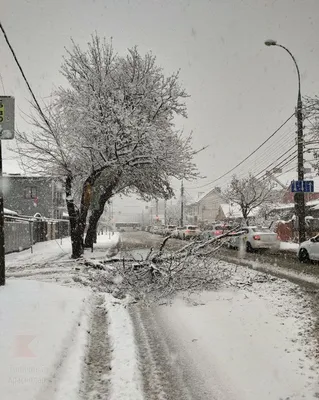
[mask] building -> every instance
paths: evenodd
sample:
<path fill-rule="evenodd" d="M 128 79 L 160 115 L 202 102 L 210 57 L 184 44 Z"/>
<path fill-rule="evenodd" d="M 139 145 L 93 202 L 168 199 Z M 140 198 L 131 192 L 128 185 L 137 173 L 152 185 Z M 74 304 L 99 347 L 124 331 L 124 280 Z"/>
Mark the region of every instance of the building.
<path fill-rule="evenodd" d="M 240 206 L 236 204 L 232 205 L 226 203 L 224 204 L 220 204 L 217 216 L 217 220 L 220 221 L 234 221 L 243 218 L 242 213 Z"/>
<path fill-rule="evenodd" d="M 241 207 L 237 204 L 230 204 L 226 203 L 220 205 L 219 210 L 217 216 L 217 220 L 221 222 L 241 222 L 243 218 Z M 248 220 L 254 220 L 257 216 L 259 212 L 260 207 L 257 207 L 250 212 L 248 216 Z"/>
<path fill-rule="evenodd" d="M 36 176 L 32 176 L 17 174 L 7 174 L 3 176 L 4 198 L 4 206 L 9 209 L 17 212 L 18 214 L 32 216 L 38 213 L 43 217 L 50 218 L 61 219 L 66 210 L 65 194 L 61 183 L 50 177 Z"/>
<path fill-rule="evenodd" d="M 220 188 L 214 188 L 208 192 L 203 194 L 199 197 L 197 201 L 185 206 L 186 218 L 189 223 L 200 224 L 209 224 L 217 221 L 217 217 L 220 205 L 226 202 L 222 195 Z"/>

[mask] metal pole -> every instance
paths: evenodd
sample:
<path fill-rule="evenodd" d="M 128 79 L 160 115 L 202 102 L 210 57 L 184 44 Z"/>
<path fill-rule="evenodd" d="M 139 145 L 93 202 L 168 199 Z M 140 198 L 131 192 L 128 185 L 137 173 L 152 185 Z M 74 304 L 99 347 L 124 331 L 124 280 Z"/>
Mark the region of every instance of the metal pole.
<path fill-rule="evenodd" d="M 179 226 L 183 227 L 184 221 L 184 217 L 183 219 L 184 213 L 184 191 L 183 180 L 181 183 L 181 225 Z"/>
<path fill-rule="evenodd" d="M 167 224 L 167 202 L 168 201 L 164 200 L 164 223 L 166 227 Z"/>
<path fill-rule="evenodd" d="M 268 40 L 264 43 L 268 46 L 275 46 L 280 47 L 288 53 L 292 59 L 296 68 L 298 79 L 298 94 L 296 114 L 297 122 L 297 146 L 298 164 L 297 168 L 298 176 L 298 180 L 303 181 L 304 179 L 304 159 L 303 155 L 304 147 L 303 124 L 302 100 L 301 95 L 301 82 L 300 71 L 297 63 L 295 58 L 289 49 L 273 40 Z M 296 216 L 298 217 L 299 243 L 301 243 L 306 240 L 306 230 L 305 217 L 306 213 L 305 208 L 305 198 L 304 193 L 296 193 L 294 197 L 295 203 Z"/>
<path fill-rule="evenodd" d="M 30 221 L 29 228 L 30 226 L 30 235 L 31 249 L 31 253 L 33 253 L 33 244 L 34 240 L 33 233 L 33 225 L 34 227 L 33 221 Z"/>
<path fill-rule="evenodd" d="M 297 132 L 298 148 L 297 152 L 298 154 L 298 180 L 304 180 L 304 159 L 303 154 L 304 148 L 303 125 L 302 104 L 300 88 L 299 89 L 297 107 L 297 113 L 296 111 L 297 119 L 297 124 L 298 128 Z M 306 238 L 306 228 L 305 219 L 306 215 L 305 206 L 305 200 L 304 193 L 296 193 L 295 197 L 295 201 L 296 213 L 298 217 L 299 235 L 299 243 L 305 242 Z"/>
<path fill-rule="evenodd" d="M 2 142 L 0 139 L 0 286 L 6 285 L 5 284 L 5 251 L 4 230 L 4 217 L 3 196 L 3 181 L 2 160 Z"/>
<path fill-rule="evenodd" d="M 288 48 L 280 44 L 276 44 L 276 46 L 283 48 L 291 57 L 295 65 L 297 73 L 298 79 L 298 93 L 296 114 L 297 122 L 297 146 L 298 164 L 297 168 L 298 176 L 298 180 L 303 181 L 304 179 L 304 159 L 303 155 L 304 149 L 303 124 L 302 102 L 301 93 L 301 82 L 300 71 L 297 63 L 295 58 Z M 295 202 L 295 208 L 298 219 L 299 239 L 299 243 L 303 243 L 306 239 L 305 210 L 305 200 L 304 193 L 296 193 L 294 198 Z"/>

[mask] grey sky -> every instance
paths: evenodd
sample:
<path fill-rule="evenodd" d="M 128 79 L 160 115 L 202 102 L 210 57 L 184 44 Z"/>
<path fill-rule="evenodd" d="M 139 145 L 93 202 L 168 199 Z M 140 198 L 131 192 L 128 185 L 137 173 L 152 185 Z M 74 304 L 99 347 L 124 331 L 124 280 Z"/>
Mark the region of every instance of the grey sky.
<path fill-rule="evenodd" d="M 194 130 L 194 147 L 205 145 L 211 146 L 196 159 L 201 173 L 208 177 L 199 183 L 186 185 L 191 193 L 209 189 L 190 189 L 211 181 L 238 162 L 266 138 L 293 112 L 296 99 L 297 82 L 293 64 L 286 53 L 278 48 L 268 48 L 263 45 L 265 39 L 272 38 L 287 46 L 295 55 L 301 69 L 303 94 L 311 95 L 319 92 L 318 68 L 319 64 L 319 0 L 191 0 L 187 1 L 149 0 L 53 0 L 1 0 L 1 20 L 4 26 L 37 96 L 46 98 L 55 86 L 64 83 L 58 72 L 65 46 L 69 45 L 71 36 L 84 47 L 93 31 L 102 36 L 113 37 L 114 46 L 119 53 L 124 53 L 127 47 L 138 45 L 141 51 L 152 50 L 167 73 L 181 68 L 181 79 L 191 97 L 188 101 L 189 119 L 177 121 L 178 127 L 184 127 L 186 132 Z M 29 130 L 28 126 L 19 115 L 19 109 L 27 114 L 29 94 L 2 36 L 0 42 L 1 75 L 6 93 L 16 96 L 17 128 Z M 15 164 L 6 159 L 3 166 L 6 171 L 13 170 Z M 285 132 L 294 128 L 293 120 Z M 5 158 L 11 158 L 6 151 Z"/>

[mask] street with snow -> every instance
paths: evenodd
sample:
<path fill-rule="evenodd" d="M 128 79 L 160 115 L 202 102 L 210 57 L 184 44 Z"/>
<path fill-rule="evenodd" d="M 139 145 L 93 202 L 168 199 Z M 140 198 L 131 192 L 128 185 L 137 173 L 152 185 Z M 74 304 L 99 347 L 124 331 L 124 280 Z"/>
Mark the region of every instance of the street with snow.
<path fill-rule="evenodd" d="M 69 259 L 70 241 L 66 239 L 36 244 L 32 255 L 30 250 L 7 255 L 7 284 L 0 289 L 1 314 L 0 373 L 1 398 L 6 400 L 85 399 L 139 400 L 160 399 L 222 399 L 231 400 L 276 399 L 310 399 L 319 397 L 318 377 L 319 357 L 317 321 L 319 309 L 318 297 L 319 289 L 317 281 L 296 284 L 288 279 L 281 279 L 270 274 L 258 272 L 255 268 L 230 263 L 217 258 L 211 259 L 213 271 L 223 276 L 212 290 L 193 288 L 165 296 L 161 293 L 156 299 L 150 294 L 142 298 L 140 286 L 137 292 L 126 290 L 120 270 L 116 271 L 116 257 L 123 260 L 144 258 L 150 247 L 158 248 L 162 239 L 147 233 L 101 234 L 94 252 L 86 251 L 84 258 L 77 261 Z M 182 247 L 178 241 L 174 240 L 168 246 L 168 251 Z M 102 261 L 113 259 L 105 269 L 101 269 Z"/>

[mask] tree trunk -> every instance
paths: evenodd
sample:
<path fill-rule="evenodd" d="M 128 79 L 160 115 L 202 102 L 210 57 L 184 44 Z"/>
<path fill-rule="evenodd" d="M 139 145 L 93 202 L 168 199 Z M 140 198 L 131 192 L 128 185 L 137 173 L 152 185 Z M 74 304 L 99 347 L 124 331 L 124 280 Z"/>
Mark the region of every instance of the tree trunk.
<path fill-rule="evenodd" d="M 75 207 L 73 198 L 72 197 L 72 183 L 73 179 L 71 175 L 68 175 L 65 182 L 66 202 L 69 216 L 72 251 L 72 258 L 79 258 L 83 253 L 83 245 L 81 236 L 78 230 L 79 214 Z"/>
<path fill-rule="evenodd" d="M 80 210 L 76 210 L 72 196 L 72 183 L 73 179 L 71 175 L 66 178 L 65 186 L 67 207 L 70 221 L 71 234 L 72 254 L 72 258 L 76 259 L 81 257 L 84 251 L 84 247 L 83 238 L 86 224 L 86 220 L 91 199 L 91 187 L 94 182 L 94 177 L 90 176 L 85 182 L 83 186 L 81 198 L 81 203 Z"/>
<path fill-rule="evenodd" d="M 88 228 L 85 239 L 85 245 L 84 243 L 85 248 L 90 248 L 92 247 L 94 242 L 95 242 L 97 231 L 97 225 L 100 218 L 104 211 L 104 208 L 107 201 L 112 197 L 112 193 L 113 185 L 110 187 L 102 194 L 100 196 L 97 209 L 93 210 L 89 219 L 89 223 Z"/>

